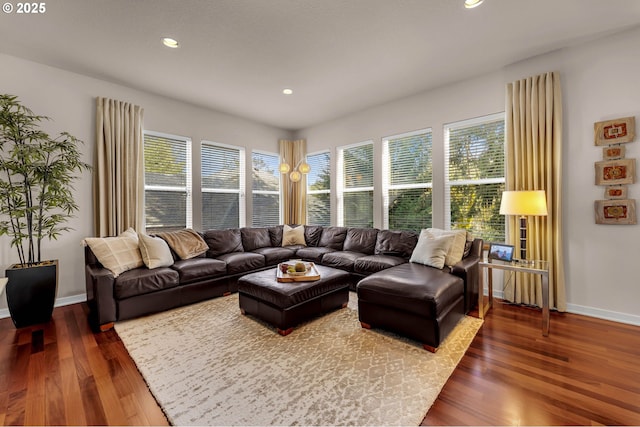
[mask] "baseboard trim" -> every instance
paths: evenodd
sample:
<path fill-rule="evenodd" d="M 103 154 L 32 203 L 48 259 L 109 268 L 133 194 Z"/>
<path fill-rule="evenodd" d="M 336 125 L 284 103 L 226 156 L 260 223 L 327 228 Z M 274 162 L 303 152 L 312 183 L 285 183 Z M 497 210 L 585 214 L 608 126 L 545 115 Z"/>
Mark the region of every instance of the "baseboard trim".
<path fill-rule="evenodd" d="M 73 304 L 85 302 L 86 300 L 86 294 L 80 294 L 72 296 L 60 298 L 56 299 L 55 304 L 54 302 L 54 307 L 58 307 L 65 306 Z M 6 318 L 10 317 L 10 314 L 8 308 L 0 309 L 0 318 Z"/>
<path fill-rule="evenodd" d="M 567 312 L 586 316 L 628 324 L 640 326 L 640 316 L 617 312 L 591 307 L 574 304 L 567 304 Z M 503 290 L 494 290 L 493 294 L 495 298 L 503 299 Z M 485 294 L 488 292 L 485 288 Z"/>
<path fill-rule="evenodd" d="M 567 312 L 613 321 L 638 326 L 640 326 L 640 316 L 624 313 L 617 312 L 590 307 L 573 304 L 567 304 Z"/>

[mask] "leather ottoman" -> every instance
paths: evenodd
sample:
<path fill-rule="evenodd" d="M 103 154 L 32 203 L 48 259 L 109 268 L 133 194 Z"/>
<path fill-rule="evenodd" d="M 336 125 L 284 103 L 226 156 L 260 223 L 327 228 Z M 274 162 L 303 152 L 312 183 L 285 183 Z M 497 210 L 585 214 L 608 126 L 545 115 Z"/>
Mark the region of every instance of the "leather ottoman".
<path fill-rule="evenodd" d="M 336 309 L 346 307 L 349 297 L 349 290 L 350 276 L 348 272 L 324 266 L 315 265 L 320 275 L 320 280 L 305 282 L 277 282 L 275 268 L 245 275 L 238 280 L 239 304 L 242 314 L 248 314 L 275 326 L 281 335 L 287 335 L 292 331 L 294 326 L 319 315 Z"/>
<path fill-rule="evenodd" d="M 463 282 L 461 278 L 444 271 L 418 264 L 406 263 L 388 270 L 384 270 L 361 280 L 357 285 L 359 319 L 363 327 L 368 329 L 377 328 L 388 330 L 421 342 L 426 350 L 435 352 L 441 343 L 464 315 Z"/>

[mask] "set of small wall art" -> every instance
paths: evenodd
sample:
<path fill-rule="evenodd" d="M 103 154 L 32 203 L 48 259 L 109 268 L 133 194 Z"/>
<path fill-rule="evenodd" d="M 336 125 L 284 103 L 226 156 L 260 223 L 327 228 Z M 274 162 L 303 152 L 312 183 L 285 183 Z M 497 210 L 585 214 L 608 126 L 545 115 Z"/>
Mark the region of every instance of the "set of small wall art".
<path fill-rule="evenodd" d="M 594 123 L 595 146 L 603 146 L 603 160 L 595 163 L 595 184 L 605 186 L 604 200 L 596 200 L 594 205 L 596 224 L 636 224 L 635 199 L 628 199 L 628 185 L 635 183 L 635 167 L 636 159 L 625 159 L 625 146 L 620 144 L 633 142 L 635 135 L 635 117 L 627 117 L 618 119 Z"/>

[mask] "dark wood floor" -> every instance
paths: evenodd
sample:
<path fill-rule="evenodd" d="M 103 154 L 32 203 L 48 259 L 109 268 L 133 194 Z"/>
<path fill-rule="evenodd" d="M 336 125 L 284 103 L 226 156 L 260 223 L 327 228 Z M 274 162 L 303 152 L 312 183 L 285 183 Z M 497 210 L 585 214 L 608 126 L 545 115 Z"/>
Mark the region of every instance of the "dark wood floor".
<path fill-rule="evenodd" d="M 507 305 L 497 302 L 469 349 L 424 420 L 424 425 L 619 425 L 640 425 L 640 328 L 571 314 L 552 314 L 550 337 L 541 337 L 540 311 Z M 114 331 L 93 335 L 87 324 L 84 304 L 55 308 L 53 321 L 46 325 L 16 330 L 9 319 L 0 319 L 0 425 L 166 425 L 167 421 Z"/>

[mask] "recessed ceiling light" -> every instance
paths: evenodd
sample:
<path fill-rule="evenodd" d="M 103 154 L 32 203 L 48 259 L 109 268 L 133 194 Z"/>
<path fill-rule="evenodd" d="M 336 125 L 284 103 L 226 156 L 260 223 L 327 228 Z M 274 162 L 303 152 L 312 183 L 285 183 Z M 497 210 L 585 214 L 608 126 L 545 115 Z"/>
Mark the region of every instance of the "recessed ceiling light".
<path fill-rule="evenodd" d="M 162 40 L 163 44 L 168 47 L 171 48 L 178 48 L 179 46 L 179 42 L 173 38 L 165 37 Z"/>
<path fill-rule="evenodd" d="M 293 94 L 293 90 L 289 88 L 284 88 L 286 89 L 283 89 L 282 93 L 286 95 L 291 95 Z"/>
<path fill-rule="evenodd" d="M 469 8 L 468 9 L 477 7 L 478 6 L 483 3 L 484 0 L 465 0 L 464 3 L 465 8 Z"/>

